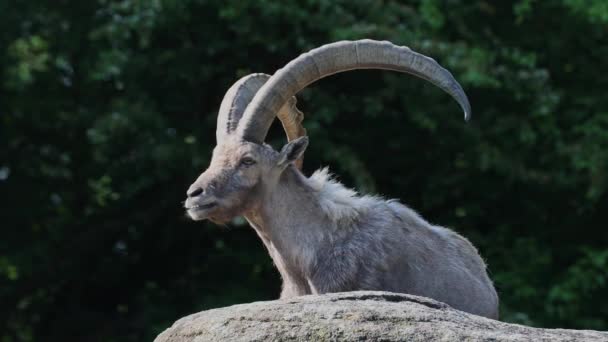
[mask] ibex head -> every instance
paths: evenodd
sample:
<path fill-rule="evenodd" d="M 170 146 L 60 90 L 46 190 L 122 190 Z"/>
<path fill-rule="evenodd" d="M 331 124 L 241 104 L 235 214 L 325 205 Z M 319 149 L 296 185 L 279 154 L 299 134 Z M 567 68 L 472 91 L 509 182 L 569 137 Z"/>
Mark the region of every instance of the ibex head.
<path fill-rule="evenodd" d="M 429 81 L 448 93 L 459 103 L 468 119 L 470 114 L 470 105 L 462 88 L 449 72 L 432 59 L 404 47 L 395 46 L 391 43 L 368 40 L 333 42 L 332 43 L 310 51 L 293 60 L 271 77 L 263 74 L 253 74 L 242 78 L 229 89 L 224 98 L 219 111 L 216 135 L 217 143 L 209 168 L 191 185 L 187 192 L 188 197 L 185 204 L 188 214 L 195 220 L 209 219 L 219 222 L 225 222 L 254 208 L 264 194 L 274 190 L 283 171 L 292 164 L 300 169 L 304 152 L 308 143 L 305 130 L 301 124 L 304 115 L 296 108 L 295 94 L 317 80 L 336 73 L 357 69 L 387 69 L 411 74 Z M 275 117 L 279 117 L 287 134 L 289 142 L 279 153 L 264 143 L 268 130 Z"/>
<path fill-rule="evenodd" d="M 276 152 L 272 147 L 236 139 L 229 139 L 217 145 L 213 152 L 213 158 L 207 170 L 201 174 L 188 190 L 186 204 L 189 216 L 196 221 L 208 218 L 215 222 L 223 223 L 252 209 L 266 191 L 275 187 L 282 172 L 292 163 L 297 161 L 303 154 L 308 143 L 308 138 L 304 136 L 288 143 L 280 152 Z"/>
<path fill-rule="evenodd" d="M 238 124 L 248 104 L 270 76 L 265 74 L 251 74 L 240 79 L 227 92 L 220 107 L 216 135 L 217 142 L 210 165 L 189 188 L 185 205 L 190 217 L 195 220 L 211 219 L 216 222 L 225 222 L 253 208 L 254 204 L 259 202 L 258 198 L 269 188 L 273 188 L 282 172 L 292 163 L 298 167 L 301 166 L 303 154 L 308 144 L 305 129 L 300 125 L 304 115 L 296 108 L 295 97 L 279 110 L 278 115 L 290 141 L 279 153 L 268 145 L 262 143 L 263 138 L 258 142 L 245 140 L 237 131 Z"/>

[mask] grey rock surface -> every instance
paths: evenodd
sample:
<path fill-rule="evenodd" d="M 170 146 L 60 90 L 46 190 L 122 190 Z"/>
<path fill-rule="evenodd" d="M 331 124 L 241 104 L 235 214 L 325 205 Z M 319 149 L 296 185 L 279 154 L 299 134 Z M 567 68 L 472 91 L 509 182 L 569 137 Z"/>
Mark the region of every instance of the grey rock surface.
<path fill-rule="evenodd" d="M 385 292 L 362 291 L 305 296 L 290 299 L 244 304 L 200 312 L 180 319 L 156 338 L 155 342 L 218 341 L 608 341 L 608 332 L 602 332 L 585 330 L 543 329 L 505 323 L 469 314 L 454 309 L 445 304 L 423 297 Z"/>

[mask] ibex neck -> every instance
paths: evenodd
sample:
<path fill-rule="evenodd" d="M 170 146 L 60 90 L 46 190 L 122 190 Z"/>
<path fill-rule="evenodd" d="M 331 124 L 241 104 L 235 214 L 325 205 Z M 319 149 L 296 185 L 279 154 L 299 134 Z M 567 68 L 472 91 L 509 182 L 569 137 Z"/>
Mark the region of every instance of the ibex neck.
<path fill-rule="evenodd" d="M 313 261 L 318 251 L 328 240 L 329 231 L 326 229 L 332 225 L 325 216 L 321 214 L 314 191 L 309 186 L 305 177 L 293 167 L 289 167 L 283 174 L 273 191 L 265 195 L 263 203 L 255 210 L 247 214 L 246 217 L 262 239 L 284 279 L 290 277 L 306 278 L 312 266 Z"/>

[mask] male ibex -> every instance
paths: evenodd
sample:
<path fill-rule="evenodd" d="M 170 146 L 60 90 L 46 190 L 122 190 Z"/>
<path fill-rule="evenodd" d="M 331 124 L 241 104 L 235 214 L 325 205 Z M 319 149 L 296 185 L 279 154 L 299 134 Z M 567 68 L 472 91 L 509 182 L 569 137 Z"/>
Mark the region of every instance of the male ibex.
<path fill-rule="evenodd" d="M 295 106 L 295 94 L 310 84 L 328 75 L 355 69 L 386 69 L 412 74 L 429 81 L 450 94 L 461 106 L 467 119 L 470 112 L 470 105 L 462 88 L 449 72 L 430 58 L 403 47 L 386 42 L 360 40 L 336 42 L 317 48 L 296 58 L 273 75 L 253 74 L 240 79 L 227 91 L 219 111 L 216 136 L 217 142 L 209 168 L 188 188 L 185 206 L 190 217 L 195 220 L 209 219 L 216 222 L 225 222 L 242 214 L 264 242 L 283 279 L 282 298 L 311 294 L 358 290 L 382 290 L 426 296 L 447 303 L 460 310 L 492 318 L 498 318 L 498 298 L 483 261 L 469 241 L 451 230 L 430 224 L 409 208 L 395 201 L 368 196 L 361 196 L 332 179 L 325 168 L 307 178 L 299 170 L 302 157 L 309 141 L 301 124 L 302 114 Z M 290 141 L 278 152 L 264 142 L 269 126 L 278 115 Z"/>

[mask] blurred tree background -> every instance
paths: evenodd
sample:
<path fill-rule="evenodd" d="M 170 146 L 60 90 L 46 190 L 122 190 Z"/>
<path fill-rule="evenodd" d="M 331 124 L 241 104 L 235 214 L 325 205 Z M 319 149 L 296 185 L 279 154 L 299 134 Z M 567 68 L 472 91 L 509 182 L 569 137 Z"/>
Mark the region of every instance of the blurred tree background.
<path fill-rule="evenodd" d="M 450 227 L 470 238 L 485 258 L 500 295 L 502 320 L 537 326 L 608 330 L 608 95 L 608 4 L 603 0 L 510 1 L 421 0 L 417 1 L 329 0 L 282 1 L 168 0 L 24 1 L 0 0 L 0 341 L 148 341 L 181 316 L 201 310 L 238 303 L 277 298 L 281 281 L 256 233 L 241 221 L 227 227 L 188 221 L 181 207 L 187 187 L 206 166 L 215 142 L 215 119 L 223 94 L 236 79 L 251 72 L 271 73 L 304 51 L 335 40 L 367 38 L 389 40 L 430 55 L 454 73 L 467 92 L 473 106 L 473 121 L 465 125 L 458 107 L 449 96 L 418 78 L 389 72 L 363 71 L 340 74 L 317 83 L 299 95 L 311 141 L 306 157 L 306 173 L 328 164 L 346 185 L 400 199 L 432 222 Z M 270 138 L 277 147 L 285 141 L 276 126 Z"/>

